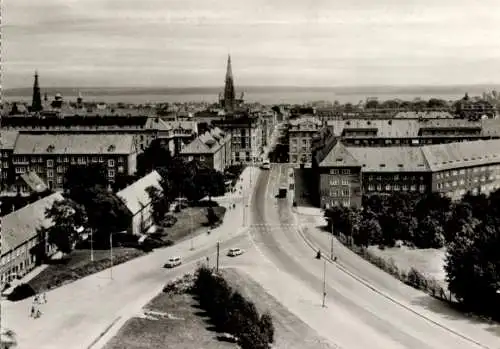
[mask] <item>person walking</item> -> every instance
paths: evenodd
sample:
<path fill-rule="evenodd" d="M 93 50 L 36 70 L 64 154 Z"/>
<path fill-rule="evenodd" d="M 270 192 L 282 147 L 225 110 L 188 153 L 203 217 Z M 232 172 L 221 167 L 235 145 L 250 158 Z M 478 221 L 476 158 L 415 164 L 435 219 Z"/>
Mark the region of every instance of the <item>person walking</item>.
<path fill-rule="evenodd" d="M 43 302 L 44 304 L 47 303 L 46 293 L 44 292 L 42 295 Z"/>
<path fill-rule="evenodd" d="M 33 303 L 31 307 L 30 317 L 35 317 L 35 306 Z"/>

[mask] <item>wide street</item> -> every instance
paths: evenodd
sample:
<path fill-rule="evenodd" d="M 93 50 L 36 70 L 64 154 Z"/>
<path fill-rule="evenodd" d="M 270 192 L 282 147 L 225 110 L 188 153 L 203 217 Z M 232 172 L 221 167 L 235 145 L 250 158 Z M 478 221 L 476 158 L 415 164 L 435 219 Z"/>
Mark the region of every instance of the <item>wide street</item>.
<path fill-rule="evenodd" d="M 311 308 L 320 307 L 323 316 L 319 315 L 318 309 L 294 306 L 296 314 L 327 339 L 343 348 L 458 348 L 500 348 L 500 336 L 483 325 L 459 317 L 452 317 L 426 309 L 424 305 L 414 303 L 417 297 L 422 300 L 431 299 L 427 295 L 412 289 L 367 263 L 338 243 L 334 245 L 334 253 L 347 268 L 362 278 L 354 277 L 335 264 L 323 262 L 315 259 L 315 252 L 306 242 L 296 226 L 297 222 L 291 210 L 291 203 L 287 200 L 280 200 L 273 198 L 280 186 L 287 182 L 288 171 L 286 165 L 274 165 L 269 173 L 263 172 L 259 178 L 251 205 L 253 223 L 251 231 L 251 235 L 259 251 L 281 271 L 292 276 L 311 291 L 316 293 L 316 305 L 311 304 Z M 290 308 L 294 308 L 290 293 L 300 292 L 290 285 L 288 291 L 275 287 L 268 281 L 267 290 Z M 326 264 L 326 308 L 321 308 L 323 277 Z M 320 246 L 324 252 L 329 252 L 329 244 L 323 239 Z M 308 236 L 315 244 L 318 236 Z M 304 289 L 301 294 L 306 298 Z"/>
<path fill-rule="evenodd" d="M 445 348 L 500 348 L 500 337 L 485 327 L 459 317 L 447 316 L 426 308 L 424 303 L 429 297 L 404 285 L 376 268 L 334 241 L 334 254 L 345 268 L 333 263 L 315 260 L 315 245 L 328 253 L 330 245 L 326 234 L 313 229 L 300 230 L 289 200 L 275 198 L 278 188 L 288 183 L 288 166 L 274 164 L 269 172 L 254 169 L 252 177 L 247 171 L 243 179 L 243 195 L 225 199 L 220 202 L 237 202 L 236 209 L 229 210 L 222 226 L 209 234 L 204 234 L 113 268 L 113 280 L 108 269 L 47 293 L 48 303 L 42 306 L 43 316 L 36 320 L 29 318 L 30 299 L 16 303 L 4 302 L 3 307 L 3 325 L 18 332 L 19 348 L 99 348 L 112 337 L 127 319 L 139 313 L 141 308 L 160 291 L 167 281 L 193 270 L 194 266 L 208 257 L 211 265 L 215 264 L 216 242 L 221 241 L 221 267 L 235 267 L 257 281 L 266 290 L 334 347 L 347 349 L 382 348 L 440 349 Z M 171 270 L 161 268 L 169 256 L 180 255 L 184 263 L 181 267 Z M 232 259 L 224 256 L 229 247 L 240 247 L 246 250 L 245 255 Z M 326 292 L 325 307 L 322 307 L 323 279 Z M 97 341 L 98 336 L 105 332 L 104 336 Z M 243 228 L 244 221 L 248 229 Z"/>

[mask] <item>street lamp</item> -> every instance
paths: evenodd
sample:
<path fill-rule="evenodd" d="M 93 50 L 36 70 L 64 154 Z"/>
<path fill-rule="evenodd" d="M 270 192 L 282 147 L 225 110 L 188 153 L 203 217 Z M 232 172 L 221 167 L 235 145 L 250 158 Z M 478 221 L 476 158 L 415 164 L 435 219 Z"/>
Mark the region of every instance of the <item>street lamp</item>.
<path fill-rule="evenodd" d="M 323 278 L 323 282 L 322 299 L 322 306 L 323 308 L 327 306 L 325 305 L 326 297 L 326 259 L 323 259 L 324 263 Z"/>
<path fill-rule="evenodd" d="M 110 264 L 111 262 L 110 271 L 110 279 L 113 280 L 113 243 L 112 236 L 117 233 L 120 233 L 118 232 L 114 232 L 116 233 L 111 232 L 113 233 L 110 233 Z"/>

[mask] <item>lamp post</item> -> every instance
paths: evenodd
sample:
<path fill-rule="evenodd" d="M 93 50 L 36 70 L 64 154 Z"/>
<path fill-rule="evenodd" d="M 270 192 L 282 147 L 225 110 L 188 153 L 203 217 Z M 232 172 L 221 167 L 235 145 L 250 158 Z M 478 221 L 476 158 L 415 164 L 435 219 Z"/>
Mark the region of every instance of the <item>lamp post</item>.
<path fill-rule="evenodd" d="M 113 267 L 113 244 L 112 239 L 113 233 L 111 233 L 110 236 L 110 264 L 111 262 L 110 271 L 110 279 L 113 280 L 113 275 L 112 271 Z"/>
<path fill-rule="evenodd" d="M 193 238 L 195 238 L 191 235 L 193 235 L 193 220 L 191 212 L 190 215 L 190 233 L 191 237 L 190 242 L 191 246 L 190 249 L 191 251 L 194 250 L 193 242 Z"/>
<path fill-rule="evenodd" d="M 90 239 L 91 255 L 91 260 L 93 263 L 94 259 L 93 242 L 93 228 L 90 228 Z"/>
<path fill-rule="evenodd" d="M 333 224 L 333 220 L 331 220 L 331 244 L 330 249 L 331 255 L 330 257 L 333 261 L 334 257 L 334 250 L 333 246 L 334 247 L 333 243 L 334 243 L 333 237 L 334 235 Z"/>
<path fill-rule="evenodd" d="M 326 297 L 326 259 L 322 259 L 324 260 L 323 280 L 323 284 L 322 297 L 322 306 L 323 308 L 327 306 L 325 305 Z"/>

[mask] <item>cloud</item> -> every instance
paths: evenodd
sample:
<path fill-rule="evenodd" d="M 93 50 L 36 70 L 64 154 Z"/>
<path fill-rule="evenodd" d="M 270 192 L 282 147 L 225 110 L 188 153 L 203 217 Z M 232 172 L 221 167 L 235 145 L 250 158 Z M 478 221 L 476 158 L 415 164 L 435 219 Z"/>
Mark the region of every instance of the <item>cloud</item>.
<path fill-rule="evenodd" d="M 495 37 L 500 31 L 500 12 L 496 10 L 495 0 L 482 0 L 481 5 L 463 0 L 406 0 L 355 0 L 347 1 L 321 0 L 302 1 L 296 0 L 256 0 L 251 2 L 240 0 L 133 0 L 7 0 L 4 4 L 2 55 L 5 88 L 31 86 L 32 73 L 37 68 L 45 85 L 103 85 L 207 86 L 220 85 L 224 74 L 225 57 L 229 51 L 233 57 L 234 72 L 238 84 L 251 85 L 302 83 L 324 85 L 378 84 L 474 83 L 500 81 L 500 70 L 496 69 L 500 60 L 500 50 Z"/>

